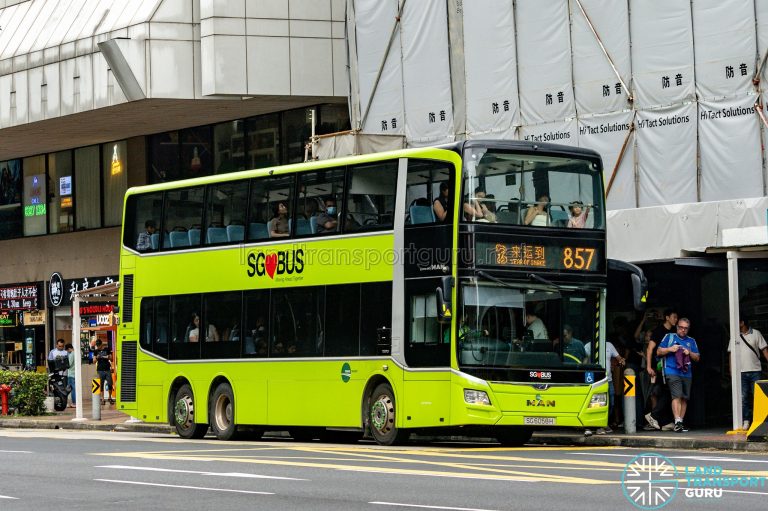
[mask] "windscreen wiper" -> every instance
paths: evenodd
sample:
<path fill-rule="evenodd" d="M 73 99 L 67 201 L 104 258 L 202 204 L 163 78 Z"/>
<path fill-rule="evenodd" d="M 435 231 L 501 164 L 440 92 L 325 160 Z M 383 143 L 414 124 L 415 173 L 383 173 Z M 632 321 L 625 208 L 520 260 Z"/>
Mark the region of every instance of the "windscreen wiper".
<path fill-rule="evenodd" d="M 562 287 L 547 279 L 538 275 L 533 273 L 529 273 L 528 276 L 529 280 L 534 280 L 544 284 L 548 286 L 550 286 L 558 290 L 562 290 L 563 288 Z"/>

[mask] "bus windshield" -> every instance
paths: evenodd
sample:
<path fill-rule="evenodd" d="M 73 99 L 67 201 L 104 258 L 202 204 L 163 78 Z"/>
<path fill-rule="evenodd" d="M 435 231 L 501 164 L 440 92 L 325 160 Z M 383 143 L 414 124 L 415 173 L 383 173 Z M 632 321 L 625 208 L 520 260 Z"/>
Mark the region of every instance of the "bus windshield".
<path fill-rule="evenodd" d="M 603 199 L 601 168 L 598 163 L 576 157 L 552 156 L 541 154 L 522 154 L 518 152 L 479 147 L 468 147 L 464 155 L 464 175 L 462 203 L 462 219 L 467 222 L 491 223 L 537 227 L 583 228 L 605 230 L 605 211 Z"/>
<path fill-rule="evenodd" d="M 461 285 L 461 306 L 458 327 L 458 358 L 460 366 L 502 367 L 555 367 L 573 368 L 593 365 L 595 358 L 591 345 L 596 336 L 595 314 L 598 309 L 599 293 L 595 291 L 557 290 L 534 287 L 513 287 L 491 283 L 470 281 Z"/>

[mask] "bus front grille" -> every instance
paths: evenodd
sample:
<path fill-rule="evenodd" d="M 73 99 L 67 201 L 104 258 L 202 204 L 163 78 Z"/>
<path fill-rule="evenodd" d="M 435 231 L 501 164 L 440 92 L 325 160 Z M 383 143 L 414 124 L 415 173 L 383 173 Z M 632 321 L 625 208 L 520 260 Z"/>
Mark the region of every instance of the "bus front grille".
<path fill-rule="evenodd" d="M 136 378 L 137 356 L 137 341 L 125 341 L 122 344 L 121 361 L 120 359 L 121 367 L 120 394 L 121 402 L 136 402 Z"/>

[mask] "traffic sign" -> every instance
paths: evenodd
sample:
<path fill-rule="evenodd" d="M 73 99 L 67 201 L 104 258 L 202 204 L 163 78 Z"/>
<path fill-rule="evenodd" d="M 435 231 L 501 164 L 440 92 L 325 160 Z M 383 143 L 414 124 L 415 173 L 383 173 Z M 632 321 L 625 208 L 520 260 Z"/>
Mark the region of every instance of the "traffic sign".
<path fill-rule="evenodd" d="M 99 393 L 100 395 L 102 390 L 101 385 L 101 380 L 99 379 L 92 379 L 92 393 L 98 395 Z"/>
<path fill-rule="evenodd" d="M 635 375 L 624 375 L 624 384 L 623 395 L 628 396 L 635 396 Z"/>

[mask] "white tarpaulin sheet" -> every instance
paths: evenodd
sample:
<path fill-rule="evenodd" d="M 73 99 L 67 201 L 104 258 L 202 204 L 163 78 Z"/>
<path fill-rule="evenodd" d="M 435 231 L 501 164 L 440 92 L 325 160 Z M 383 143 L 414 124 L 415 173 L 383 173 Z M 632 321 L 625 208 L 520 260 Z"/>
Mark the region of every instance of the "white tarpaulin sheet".
<path fill-rule="evenodd" d="M 571 54 L 568 7 L 565 0 L 517 0 L 517 17 L 518 71 L 522 122 L 528 125 L 557 120 L 561 120 L 575 115 L 571 66 Z"/>
<path fill-rule="evenodd" d="M 758 54 L 759 58 L 763 58 L 768 50 L 768 3 L 764 0 L 755 0 L 755 10 L 757 26 L 757 32 Z M 761 75 L 763 81 L 768 80 L 768 70 L 764 68 Z"/>
<path fill-rule="evenodd" d="M 579 115 L 617 111 L 629 108 L 627 91 L 623 88 L 607 57 L 602 50 L 585 17 L 575 1 L 571 1 L 571 9 L 573 54 L 578 57 L 573 59 L 573 76 L 576 105 Z M 629 15 L 627 3 L 613 0 L 581 0 L 582 5 L 625 84 L 631 87 L 630 45 L 629 40 Z"/>
<path fill-rule="evenodd" d="M 453 118 L 449 56 L 448 52 L 447 9 L 445 0 L 420 0 L 406 3 L 402 20 L 403 81 L 404 101 L 406 116 L 406 135 L 411 145 L 416 145 L 447 142 L 454 139 Z"/>
<path fill-rule="evenodd" d="M 619 156 L 632 124 L 633 112 L 626 111 L 582 118 L 578 120 L 579 138 L 579 146 L 597 151 L 602 157 L 604 169 L 604 181 L 607 193 L 607 209 L 631 208 L 636 206 L 635 170 L 634 165 L 635 138 L 637 134 L 633 133 L 629 139 L 622 159 L 609 192 L 608 186 Z"/>
<path fill-rule="evenodd" d="M 753 108 L 756 97 L 751 95 L 728 100 L 713 102 L 702 101 L 699 105 L 699 131 L 701 171 L 701 201 L 755 197 L 763 196 L 762 150 L 760 136 L 759 119 Z"/>
<path fill-rule="evenodd" d="M 650 111 L 637 111 L 637 141 L 639 185 L 639 207 L 692 202 L 697 202 L 697 132 L 697 109 L 695 103 Z"/>
<path fill-rule="evenodd" d="M 703 99 L 718 98 L 743 94 L 752 90 L 752 77 L 755 71 L 756 35 L 754 28 L 755 24 L 755 7 L 754 0 L 697 0 L 692 3 L 693 11 L 693 25 L 695 45 L 695 62 L 696 84 L 699 97 Z"/>
<path fill-rule="evenodd" d="M 694 98 L 694 66 L 692 26 L 690 0 L 630 0 L 630 26 L 632 46 L 632 68 L 636 93 L 636 107 L 645 108 L 654 106 L 678 104 Z"/>
<path fill-rule="evenodd" d="M 521 140 L 536 142 L 543 142 L 574 146 L 578 146 L 578 132 L 575 118 L 564 121 L 559 121 L 530 126 L 521 126 L 519 132 Z"/>
<path fill-rule="evenodd" d="M 483 134 L 493 133 L 500 137 L 513 138 L 516 125 L 519 125 L 519 105 L 517 81 L 517 63 L 515 41 L 515 26 L 513 4 L 508 0 L 483 0 L 463 3 L 463 21 L 467 117 L 467 132 L 476 139 Z"/>
<path fill-rule="evenodd" d="M 356 40 L 358 59 L 361 115 L 364 115 L 366 107 L 369 103 L 378 71 L 386 50 L 390 32 L 395 23 L 398 7 L 398 0 L 355 0 L 356 24 Z M 403 134 L 405 123 L 403 111 L 403 91 L 401 67 L 401 47 L 397 36 L 388 56 L 371 104 L 368 116 L 362 129 L 367 133 L 388 133 Z"/>

